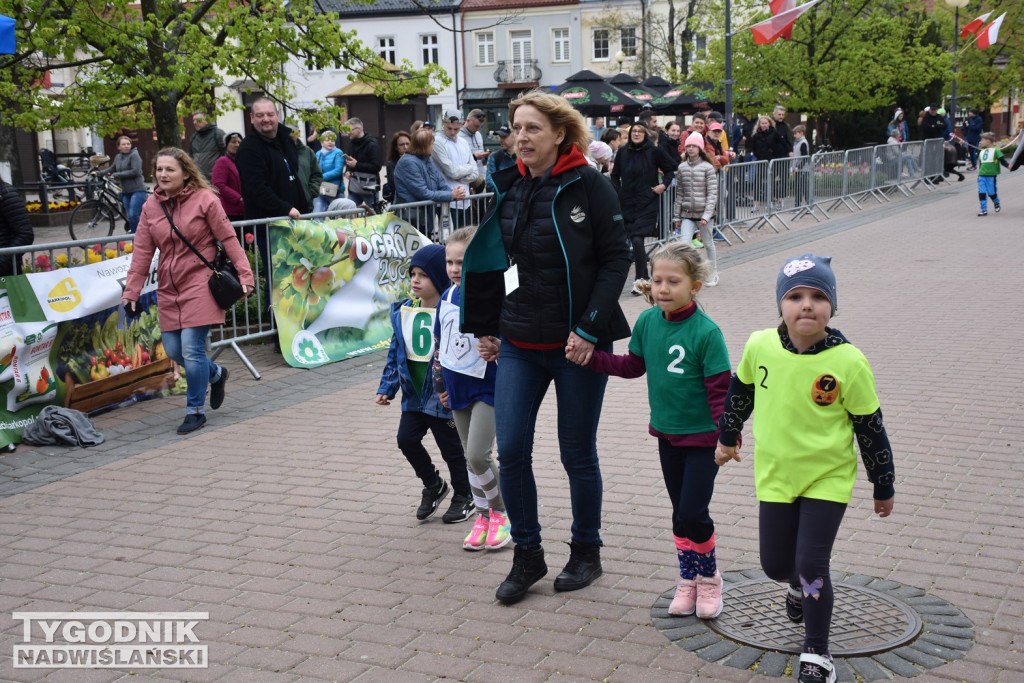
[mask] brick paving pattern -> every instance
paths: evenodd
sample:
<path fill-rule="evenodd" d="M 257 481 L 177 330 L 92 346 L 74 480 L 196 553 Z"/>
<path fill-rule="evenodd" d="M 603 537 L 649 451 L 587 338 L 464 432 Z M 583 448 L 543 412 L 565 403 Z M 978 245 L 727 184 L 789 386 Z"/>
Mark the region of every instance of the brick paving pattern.
<path fill-rule="evenodd" d="M 223 357 L 232 371 L 227 400 L 205 429 L 184 438 L 173 433 L 183 414 L 181 396 L 138 404 L 96 418 L 108 441 L 95 449 L 21 448 L 0 462 L 0 680 L 109 681 L 123 678 L 210 681 L 575 681 L 757 680 L 787 674 L 785 656 L 763 658 L 756 672 L 708 662 L 665 638 L 651 623 L 651 608 L 678 572 L 655 443 L 648 434 L 645 382 L 611 379 L 598 436 L 604 479 L 604 576 L 586 590 L 556 594 L 550 584 L 567 557 L 570 517 L 565 474 L 559 466 L 552 400 L 540 412 L 535 454 L 549 573 L 522 603 L 506 608 L 493 600 L 494 589 L 509 570 L 511 550 L 470 554 L 460 548 L 467 526 L 415 522 L 420 487 L 393 442 L 401 407 L 373 404 L 383 353 L 304 372 L 287 368 L 264 347 L 250 350 L 264 378 L 255 382 L 228 351 Z M 804 217 L 779 236 L 764 227 L 748 244 L 720 248 L 721 284 L 698 297 L 725 334 L 734 366 L 749 332 L 777 324 L 773 280 L 784 257 L 809 251 L 834 257 L 840 312 L 834 322 L 871 360 L 897 463 L 897 505 L 890 519 L 875 518 L 863 472 L 836 544 L 832 569 L 918 587 L 956 606 L 974 623 L 976 641 L 962 660 L 930 670 L 916 680 L 1024 681 L 1024 542 L 1021 520 L 1024 355 L 1020 354 L 1024 180 L 1015 174 L 1001 178 L 1004 212 L 977 219 L 973 180 L 821 222 Z M 208 669 L 118 670 L 13 669 L 11 651 L 22 632 L 13 611 L 207 611 L 211 617 L 195 630 L 211 654 Z M 721 470 L 712 504 L 723 571 L 758 569 L 756 505 L 750 459 Z M 622 305 L 633 320 L 646 305 L 627 294 Z"/>

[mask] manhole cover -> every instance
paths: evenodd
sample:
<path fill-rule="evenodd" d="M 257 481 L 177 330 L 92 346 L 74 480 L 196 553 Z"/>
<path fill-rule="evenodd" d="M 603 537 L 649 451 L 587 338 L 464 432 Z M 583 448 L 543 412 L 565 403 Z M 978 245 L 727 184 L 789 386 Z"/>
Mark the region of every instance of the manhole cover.
<path fill-rule="evenodd" d="M 902 601 L 869 588 L 837 582 L 834 586 L 835 602 L 829 645 L 834 657 L 860 656 L 890 650 L 913 640 L 921 630 L 921 618 Z M 801 654 L 804 636 L 803 624 L 793 624 L 786 616 L 784 605 L 785 588 L 775 581 L 763 579 L 745 581 L 729 585 L 722 594 L 728 607 L 718 618 L 707 622 L 710 629 L 739 643 L 786 653 Z"/>
<path fill-rule="evenodd" d="M 831 634 L 831 645 L 839 680 L 878 680 L 921 675 L 929 670 L 963 658 L 974 644 L 974 624 L 955 606 L 919 588 L 869 576 L 832 571 L 836 597 Z M 723 572 L 725 609 L 717 619 L 705 621 L 692 617 L 673 617 L 666 612 L 674 593 L 674 587 L 661 595 L 651 608 L 652 624 L 672 642 L 709 662 L 773 677 L 787 677 L 797 666 L 803 639 L 803 626 L 790 623 L 784 612 L 785 586 L 768 579 L 761 570 Z"/>

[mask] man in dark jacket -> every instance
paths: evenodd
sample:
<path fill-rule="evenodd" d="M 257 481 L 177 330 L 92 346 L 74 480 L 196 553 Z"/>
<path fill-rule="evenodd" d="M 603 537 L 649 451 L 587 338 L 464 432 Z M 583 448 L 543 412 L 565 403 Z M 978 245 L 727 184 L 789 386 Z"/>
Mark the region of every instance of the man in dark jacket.
<path fill-rule="evenodd" d="M 376 139 L 365 134 L 362 121 L 356 117 L 347 121 L 345 125 L 349 128 L 350 150 L 345 160 L 346 167 L 350 175 L 348 195 L 358 205 L 364 203 L 371 207 L 377 198 L 377 190 L 367 191 L 360 188 L 367 185 L 380 186 L 380 171 L 383 165 L 381 149 Z"/>
<path fill-rule="evenodd" d="M 294 219 L 309 211 L 304 189 L 298 175 L 298 155 L 295 145 L 291 142 L 288 128 L 280 124 L 275 104 L 269 98 L 259 98 L 252 105 L 251 121 L 253 128 L 241 144 L 236 155 L 236 162 L 241 180 L 246 219 L 270 218 L 288 216 Z"/>
<path fill-rule="evenodd" d="M 195 130 L 189 142 L 189 154 L 193 159 L 208 181 L 211 179 L 213 166 L 217 159 L 226 153 L 225 133 L 212 122 L 207 120 L 205 112 L 196 112 L 192 114 L 192 119 Z"/>
<path fill-rule="evenodd" d="M 943 138 L 947 124 L 945 117 L 938 114 L 938 106 L 933 105 L 926 108 L 919 127 L 919 133 L 922 140 Z"/>
<path fill-rule="evenodd" d="M 23 198 L 7 183 L 0 179 L 0 248 L 15 247 L 31 245 L 34 240 L 34 233 Z M 21 259 L 12 255 L 0 256 L 0 276 L 14 275 L 21 272 Z"/>

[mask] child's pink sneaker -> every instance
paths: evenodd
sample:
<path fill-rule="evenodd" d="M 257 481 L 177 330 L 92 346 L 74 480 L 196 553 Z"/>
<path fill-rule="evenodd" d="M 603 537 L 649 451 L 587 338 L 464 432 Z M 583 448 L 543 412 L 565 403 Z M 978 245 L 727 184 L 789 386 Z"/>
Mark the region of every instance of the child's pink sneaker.
<path fill-rule="evenodd" d="M 484 550 L 489 527 L 488 518 L 482 514 L 478 514 L 475 522 L 472 528 L 465 538 L 463 545 L 464 549 L 472 551 L 477 551 Z"/>
<path fill-rule="evenodd" d="M 696 579 L 687 580 L 683 579 L 679 579 L 675 595 L 668 609 L 669 614 L 673 616 L 686 616 L 694 613 L 697 599 L 697 583 Z"/>
<path fill-rule="evenodd" d="M 509 543 L 511 539 L 510 532 L 510 523 L 507 516 L 503 512 L 491 509 L 489 513 L 490 517 L 489 526 L 487 530 L 485 546 L 490 550 L 502 548 Z"/>
<path fill-rule="evenodd" d="M 722 578 L 716 570 L 714 577 L 697 576 L 696 616 L 702 619 L 709 619 L 719 616 L 724 606 L 722 594 Z"/>

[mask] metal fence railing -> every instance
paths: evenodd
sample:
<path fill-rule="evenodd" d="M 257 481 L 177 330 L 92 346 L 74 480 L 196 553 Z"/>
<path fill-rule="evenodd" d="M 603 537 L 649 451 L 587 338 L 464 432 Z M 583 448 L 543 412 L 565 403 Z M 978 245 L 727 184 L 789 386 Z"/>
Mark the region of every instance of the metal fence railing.
<path fill-rule="evenodd" d="M 788 221 L 806 214 L 819 221 L 841 206 L 855 212 L 869 197 L 883 203 L 895 196 L 912 194 L 921 187 L 931 190 L 943 175 L 943 140 L 926 141 L 822 153 L 811 156 L 731 164 L 718 172 L 719 196 L 713 233 L 731 246 L 733 238 L 745 242 L 743 234 L 767 225 L 777 232 L 790 228 Z M 261 375 L 246 357 L 239 344 L 251 341 L 274 338 L 277 332 L 270 302 L 274 274 L 268 259 L 269 224 L 287 217 L 233 223 L 243 243 L 251 234 L 252 253 L 262 275 L 262 284 L 253 295 L 228 312 L 225 324 L 212 331 L 211 344 L 215 355 L 226 349 L 232 349 L 256 379 Z M 128 250 L 133 236 L 129 234 L 84 240 L 66 241 L 0 249 L 0 255 L 10 254 L 30 269 L 45 269 L 120 256 Z M 386 210 L 413 224 L 432 239 L 444 243 L 451 231 L 465 225 L 480 224 L 493 194 L 475 194 L 455 207 L 443 202 L 420 202 L 392 205 Z M 676 238 L 672 215 L 676 188 L 673 183 L 661 196 L 658 235 L 648 242 L 649 249 Z M 341 218 L 365 216 L 363 208 L 338 212 L 311 214 L 306 218 Z"/>

